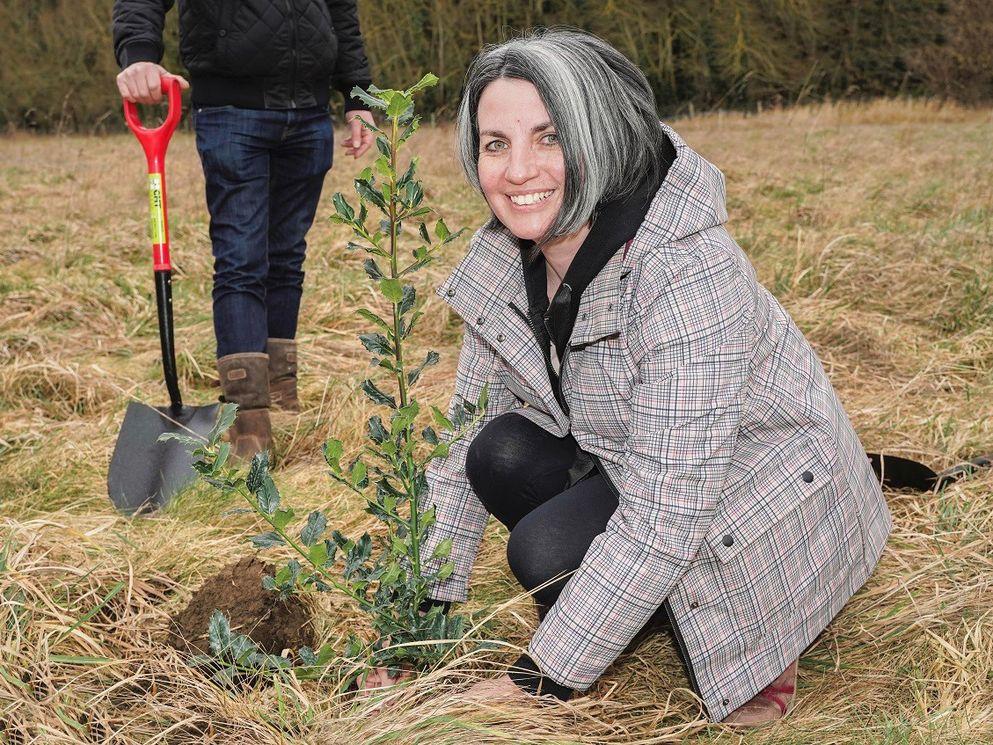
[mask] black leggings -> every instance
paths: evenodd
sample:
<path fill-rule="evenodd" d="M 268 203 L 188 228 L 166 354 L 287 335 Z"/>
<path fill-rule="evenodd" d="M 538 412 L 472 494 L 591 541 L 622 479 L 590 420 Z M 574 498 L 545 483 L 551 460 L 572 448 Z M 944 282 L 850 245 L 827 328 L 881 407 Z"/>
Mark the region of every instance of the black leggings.
<path fill-rule="evenodd" d="M 540 618 L 552 606 L 571 575 L 579 566 L 594 538 L 603 532 L 618 503 L 605 478 L 595 470 L 570 487 L 570 472 L 580 453 L 578 445 L 571 435 L 557 438 L 524 417 L 511 412 L 498 417 L 484 427 L 471 444 L 467 454 L 466 471 L 469 482 L 483 506 L 511 531 L 507 549 L 509 567 L 523 587 L 533 593 Z M 661 608 L 643 631 L 658 626 L 664 618 Z M 539 590 L 534 589 L 557 577 L 562 577 Z"/>

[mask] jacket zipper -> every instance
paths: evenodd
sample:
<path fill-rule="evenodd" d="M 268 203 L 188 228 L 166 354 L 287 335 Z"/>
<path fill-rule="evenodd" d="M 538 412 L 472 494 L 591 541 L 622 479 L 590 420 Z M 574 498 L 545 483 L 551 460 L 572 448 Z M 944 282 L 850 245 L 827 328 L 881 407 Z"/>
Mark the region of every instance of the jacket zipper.
<path fill-rule="evenodd" d="M 298 63 L 297 42 L 297 31 L 295 13 L 291 0 L 285 0 L 285 3 L 290 21 L 292 46 L 291 49 L 292 69 L 291 78 L 291 95 L 290 108 L 297 108 L 297 67 Z"/>
<path fill-rule="evenodd" d="M 678 652 L 685 669 L 692 690 L 699 698 L 703 700 L 692 666 L 684 638 L 676 622 L 669 600 L 663 601 L 663 606 L 672 629 Z M 610 478 L 602 464 L 600 457 L 591 453 L 593 459 L 600 474 L 617 499 L 621 499 L 619 491 Z"/>

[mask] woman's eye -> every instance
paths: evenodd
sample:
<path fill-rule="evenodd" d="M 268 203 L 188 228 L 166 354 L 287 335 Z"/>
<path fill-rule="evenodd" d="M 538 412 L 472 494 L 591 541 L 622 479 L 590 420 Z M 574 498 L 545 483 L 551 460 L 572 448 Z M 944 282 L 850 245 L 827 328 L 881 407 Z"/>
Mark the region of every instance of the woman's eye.
<path fill-rule="evenodd" d="M 484 150 L 492 152 L 503 150 L 507 144 L 505 142 L 498 140 L 492 140 L 484 145 Z"/>
<path fill-rule="evenodd" d="M 559 144 L 559 139 L 556 133 L 546 133 L 542 138 L 542 142 L 549 145 L 554 145 Z"/>

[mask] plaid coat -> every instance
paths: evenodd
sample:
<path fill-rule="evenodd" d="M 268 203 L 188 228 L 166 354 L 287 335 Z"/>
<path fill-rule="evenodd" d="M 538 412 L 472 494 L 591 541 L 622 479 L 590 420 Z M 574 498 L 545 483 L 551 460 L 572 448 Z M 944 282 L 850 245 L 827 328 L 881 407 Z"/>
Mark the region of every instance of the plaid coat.
<path fill-rule="evenodd" d="M 597 456 L 618 494 L 619 506 L 536 631 L 528 650 L 542 672 L 561 684 L 584 691 L 601 675 L 656 610 L 665 603 L 693 687 L 713 720 L 720 720 L 771 682 L 810 644 L 869 577 L 883 549 L 892 521 L 866 455 L 817 357 L 786 311 L 757 281 L 753 267 L 725 229 L 724 176 L 666 127 L 678 155 L 628 250 L 617 252 L 584 293 L 570 344 L 562 360 L 561 384 L 569 415 L 556 402 L 535 337 L 519 311 L 528 306 L 516 238 L 503 230 L 481 229 L 474 237 L 468 254 L 438 292 L 465 321 L 464 342 L 458 365 L 455 395 L 474 402 L 483 384 L 489 384 L 489 406 L 481 425 L 508 411 L 517 411 L 559 437 L 571 432 L 583 450 Z M 437 522 L 428 539 L 427 556 L 443 538 L 453 539 L 454 573 L 433 588 L 432 598 L 459 601 L 466 599 L 470 572 L 488 516 L 466 481 L 464 467 L 472 432 L 429 468 L 429 502 L 436 507 Z"/>

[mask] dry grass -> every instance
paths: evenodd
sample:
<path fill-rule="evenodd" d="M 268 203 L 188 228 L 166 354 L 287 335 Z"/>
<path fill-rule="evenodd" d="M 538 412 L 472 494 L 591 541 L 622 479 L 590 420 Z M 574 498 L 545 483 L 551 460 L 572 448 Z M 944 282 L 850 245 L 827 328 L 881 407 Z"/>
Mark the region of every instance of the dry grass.
<path fill-rule="evenodd" d="M 142 157 L 130 137 L 42 139 L 18 135 L 0 144 L 0 742 L 461 742 L 598 743 L 738 740 L 740 736 L 702 720 L 667 638 L 654 638 L 612 667 L 588 697 L 561 707 L 477 706 L 460 701 L 457 690 L 467 679 L 487 673 L 488 660 L 466 658 L 397 694 L 395 705 L 379 714 L 314 682 L 225 693 L 161 643 L 167 618 L 213 570 L 250 550 L 244 540 L 255 526 L 209 492 L 195 490 L 159 516 L 129 522 L 115 515 L 106 497 L 107 464 L 128 396 L 164 403 L 146 247 Z M 893 102 L 767 112 L 761 116 L 713 115 L 675 123 L 686 139 L 727 172 L 733 233 L 818 350 L 867 448 L 919 457 L 941 468 L 993 445 L 993 168 L 992 112 Z M 934 494 L 889 494 L 896 527 L 878 572 L 801 660 L 799 707 L 784 724 L 745 736 L 743 742 L 953 743 L 993 739 L 993 642 L 990 474 Z M 370 297 L 370 288 L 354 257 L 343 257 L 342 236 L 323 220 L 313 229 L 301 334 L 304 414 L 279 426 L 280 483 L 294 504 L 325 505 L 352 531 L 369 522 L 354 499 L 331 486 L 320 463 L 319 444 L 333 430 L 355 444 L 370 407 L 355 391 L 367 361 L 353 337 L 360 324 L 350 311 Z M 182 383 L 189 399 L 203 403 L 214 397 L 209 297 L 210 263 L 202 180 L 191 137 L 184 133 L 172 145 L 169 174 Z M 496 607 L 495 630 L 513 646 L 526 643 L 536 620 L 526 600 L 507 603 L 516 593 L 502 553 L 506 533 L 491 527 L 476 573 L 471 608 Z M 449 131 L 438 129 L 418 138 L 430 197 L 452 225 L 477 225 L 484 210 L 452 171 Z M 425 377 L 419 396 L 441 405 L 451 389 L 459 322 L 432 296 L 421 339 L 443 353 L 443 362 Z M 349 608 L 324 598 L 319 632 L 332 641 L 359 620 Z M 331 192 L 346 186 L 355 166 L 341 161 L 330 177 L 321 214 L 327 216 Z M 458 258 L 455 251 L 427 279 L 435 285 Z"/>

